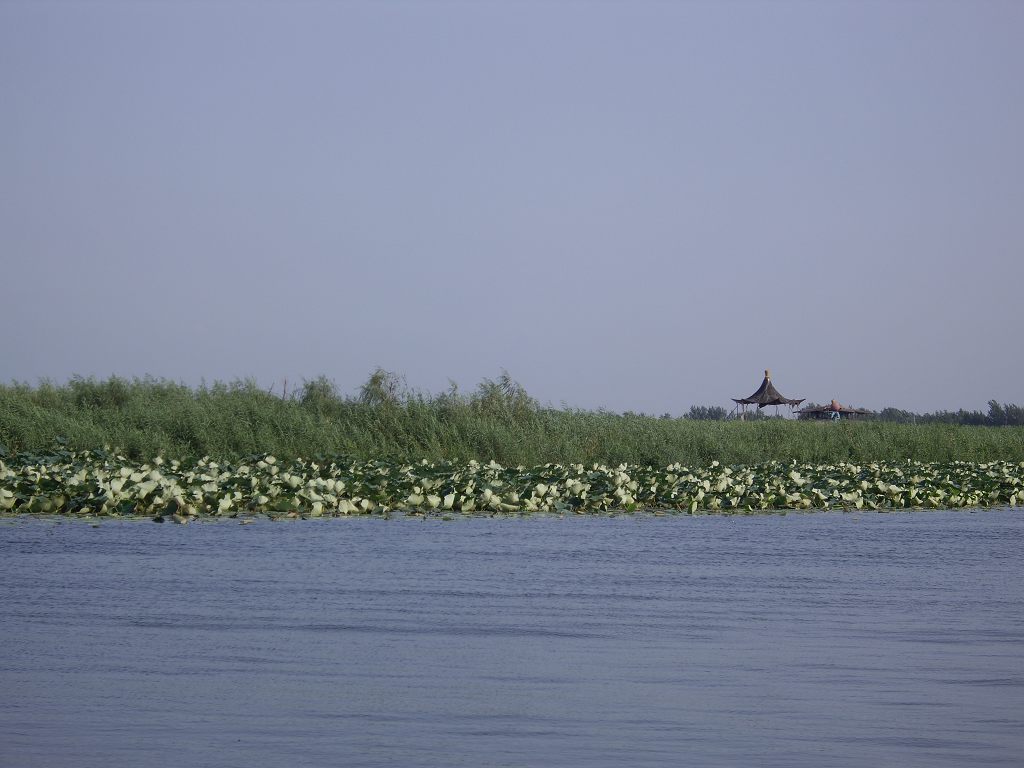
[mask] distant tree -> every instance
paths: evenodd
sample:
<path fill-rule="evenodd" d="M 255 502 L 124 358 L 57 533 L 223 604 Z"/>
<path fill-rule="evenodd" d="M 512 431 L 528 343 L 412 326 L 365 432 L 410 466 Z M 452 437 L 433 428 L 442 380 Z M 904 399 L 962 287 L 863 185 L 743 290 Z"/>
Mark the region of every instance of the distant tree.
<path fill-rule="evenodd" d="M 685 417 L 695 420 L 725 420 L 728 414 L 724 408 L 719 406 L 702 406 L 692 405 Z"/>
<path fill-rule="evenodd" d="M 1024 407 L 1013 404 L 1001 404 L 993 399 L 988 402 L 989 410 L 987 418 L 987 423 L 996 426 L 1019 426 L 1024 425 Z"/>
<path fill-rule="evenodd" d="M 988 402 L 989 409 L 988 422 L 992 425 L 1002 425 L 1007 424 L 1006 413 L 1003 407 L 994 398 Z"/>
<path fill-rule="evenodd" d="M 968 426 L 1024 426 L 1024 407 L 1012 404 L 1001 404 L 993 399 L 988 402 L 988 412 L 960 409 L 956 411 L 943 410 L 920 414 L 890 407 L 883 409 L 878 415 L 878 420 L 902 423 L 938 423 Z"/>
<path fill-rule="evenodd" d="M 1006 404 L 1003 409 L 1005 420 L 1004 424 L 1011 426 L 1024 426 L 1024 406 L 1012 404 Z"/>
<path fill-rule="evenodd" d="M 364 404 L 375 406 L 397 404 L 407 395 L 407 389 L 404 377 L 399 374 L 378 367 L 361 387 L 358 398 Z"/>

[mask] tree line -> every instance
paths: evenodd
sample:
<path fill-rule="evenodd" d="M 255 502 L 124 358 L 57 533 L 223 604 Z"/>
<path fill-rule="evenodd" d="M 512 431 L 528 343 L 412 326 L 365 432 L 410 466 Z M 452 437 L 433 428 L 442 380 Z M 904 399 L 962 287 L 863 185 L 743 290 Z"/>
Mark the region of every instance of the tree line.
<path fill-rule="evenodd" d="M 960 409 L 956 411 L 944 410 L 922 413 L 891 407 L 887 407 L 867 417 L 873 420 L 904 424 L 946 424 L 980 426 L 1024 426 L 1024 406 L 1013 404 L 1002 404 L 993 399 L 988 402 L 988 411 Z M 683 418 L 702 421 L 722 421 L 736 418 L 736 414 L 718 406 L 698 406 L 694 405 Z M 746 420 L 759 420 L 773 418 L 773 414 L 759 411 L 747 411 Z M 804 407 L 817 408 L 822 406 L 813 402 L 808 402 Z M 801 419 L 811 418 L 807 416 L 797 416 Z"/>

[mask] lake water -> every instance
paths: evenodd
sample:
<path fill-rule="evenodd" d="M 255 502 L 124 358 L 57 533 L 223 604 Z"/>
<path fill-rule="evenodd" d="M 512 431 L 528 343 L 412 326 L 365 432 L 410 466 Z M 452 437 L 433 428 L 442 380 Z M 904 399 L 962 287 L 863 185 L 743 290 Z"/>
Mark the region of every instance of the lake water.
<path fill-rule="evenodd" d="M 748 517 L 615 517 L 437 520 L 341 520 L 173 525 L 6 520 L 0 527 L 0 766 L 196 766 L 258 768 L 265 766 L 967 766 L 1024 766 L 1024 512 L 993 510 L 878 514 L 822 513 Z"/>

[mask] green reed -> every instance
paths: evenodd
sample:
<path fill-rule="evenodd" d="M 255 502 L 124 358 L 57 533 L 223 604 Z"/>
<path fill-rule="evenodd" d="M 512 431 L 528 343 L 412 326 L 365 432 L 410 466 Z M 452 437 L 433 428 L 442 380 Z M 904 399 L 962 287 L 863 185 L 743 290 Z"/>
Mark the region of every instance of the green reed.
<path fill-rule="evenodd" d="M 0 385 L 0 442 L 7 453 L 48 451 L 58 444 L 77 451 L 113 446 L 134 458 L 219 456 L 226 458 L 268 452 L 287 459 L 342 454 L 358 458 L 498 461 L 507 465 L 588 462 L 664 465 L 674 462 L 751 464 L 772 460 L 813 462 L 914 460 L 927 461 L 1024 461 L 1024 428 L 936 424 L 916 425 L 879 422 L 704 421 L 542 407 L 506 377 L 485 383 L 467 396 L 454 391 L 436 395 L 402 394 L 372 377 L 357 397 L 340 396 L 324 378 L 307 382 L 294 397 L 280 398 L 247 381 L 193 388 L 159 379 L 74 379 L 66 384 Z"/>

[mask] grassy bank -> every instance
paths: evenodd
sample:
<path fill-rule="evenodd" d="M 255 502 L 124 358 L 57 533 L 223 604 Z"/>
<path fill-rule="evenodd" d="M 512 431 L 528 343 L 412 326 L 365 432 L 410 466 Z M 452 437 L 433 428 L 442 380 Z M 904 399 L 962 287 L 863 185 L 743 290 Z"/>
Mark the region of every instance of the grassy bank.
<path fill-rule="evenodd" d="M 509 380 L 486 381 L 470 395 L 454 391 L 432 396 L 398 396 L 386 382 L 371 379 L 358 397 L 341 397 L 323 379 L 307 383 L 294 398 L 282 399 L 246 382 L 195 389 L 163 381 L 110 379 L 106 381 L 76 380 L 64 385 L 0 385 L 0 440 L 8 454 L 51 450 L 57 441 L 76 451 L 114 446 L 133 459 L 157 457 L 184 459 L 208 455 L 227 459 L 267 452 L 284 459 L 342 454 L 361 459 L 495 460 L 501 464 L 598 463 L 666 466 L 675 462 L 700 466 L 716 460 L 726 464 L 753 464 L 773 460 L 822 463 L 906 460 L 928 461 L 1024 461 L 1024 427 L 969 427 L 943 424 L 911 425 L 876 422 L 813 423 L 773 420 L 749 423 L 702 421 L 543 408 Z"/>

